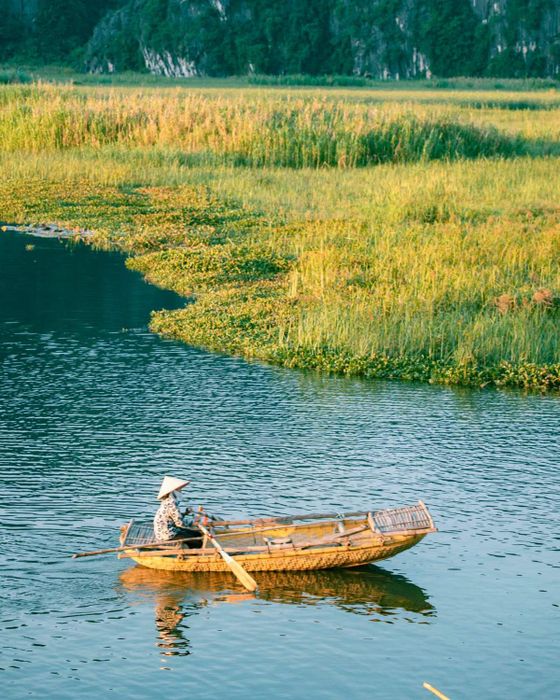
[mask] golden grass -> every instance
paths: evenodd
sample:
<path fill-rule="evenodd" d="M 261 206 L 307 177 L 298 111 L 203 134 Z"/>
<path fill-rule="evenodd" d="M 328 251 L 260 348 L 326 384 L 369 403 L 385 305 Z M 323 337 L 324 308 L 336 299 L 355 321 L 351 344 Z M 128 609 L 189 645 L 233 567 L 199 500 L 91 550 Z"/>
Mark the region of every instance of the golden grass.
<path fill-rule="evenodd" d="M 137 255 L 129 263 L 156 283 L 198 298 L 183 311 L 154 316 L 154 329 L 199 345 L 297 366 L 366 375 L 483 385 L 488 383 L 542 388 L 560 386 L 558 335 L 560 284 L 560 249 L 559 158 L 535 153 L 554 153 L 559 139 L 560 110 L 552 102 L 545 111 L 460 107 L 464 95 L 451 94 L 447 104 L 411 105 L 409 94 L 392 96 L 392 104 L 371 104 L 373 91 L 335 91 L 221 91 L 110 89 L 10 86 L 0 91 L 0 166 L 6 177 L 0 185 L 0 219 L 24 222 L 54 221 L 97 229 L 100 244 L 121 247 Z M 492 124 L 530 146 L 531 155 L 516 157 L 430 160 L 423 149 L 432 132 L 413 131 L 416 124 L 476 125 L 497 144 L 502 137 L 487 128 Z M 356 135 L 381 132 L 385 125 L 399 124 L 399 137 L 421 145 L 413 160 L 360 168 Z M 302 147 L 316 165 L 323 138 L 346 147 L 346 160 L 336 149 L 329 168 L 305 168 Z M 255 167 L 271 160 L 269 152 L 289 167 Z M 486 100 L 505 100 L 504 95 L 485 95 Z M 388 140 L 389 153 L 400 142 Z"/>
<path fill-rule="evenodd" d="M 180 149 L 182 153 L 197 157 L 195 163 L 230 163 L 249 166 L 318 167 L 323 166 L 352 167 L 385 162 L 401 162 L 519 155 L 525 153 L 544 154 L 557 151 L 560 132 L 559 109 L 541 110 L 538 120 L 525 117 L 535 111 L 467 108 L 454 105 L 387 100 L 347 100 L 330 96 L 253 92 L 247 96 L 240 90 L 223 96 L 179 90 L 156 91 L 112 89 L 85 89 L 47 85 L 5 86 L 0 93 L 0 150 L 37 152 L 87 147 L 98 148 L 113 144 L 129 148 L 158 147 Z"/>

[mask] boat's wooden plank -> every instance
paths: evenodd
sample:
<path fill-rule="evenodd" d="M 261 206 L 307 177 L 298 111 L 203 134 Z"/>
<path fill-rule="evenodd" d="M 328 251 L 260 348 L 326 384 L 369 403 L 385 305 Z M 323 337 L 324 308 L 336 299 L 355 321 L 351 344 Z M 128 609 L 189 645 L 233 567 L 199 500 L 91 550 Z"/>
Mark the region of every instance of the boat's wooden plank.
<path fill-rule="evenodd" d="M 321 545 L 339 541 L 343 539 L 349 538 L 370 529 L 368 525 L 362 526 L 327 536 L 322 537 L 308 543 L 302 543 L 296 542 L 294 543 L 296 547 L 307 548 L 317 545 Z"/>
<path fill-rule="evenodd" d="M 250 537 L 276 530 L 283 529 L 289 529 L 289 536 L 294 533 L 297 534 L 298 530 L 304 530 L 310 528 L 321 527 L 325 528 L 330 527 L 335 528 L 345 521 L 335 520 L 326 520 L 320 522 L 307 524 L 303 523 L 299 524 L 277 522 L 264 526 L 240 529 L 234 529 L 222 531 L 216 526 L 212 527 L 214 532 L 220 539 L 229 538 L 234 538 L 237 536 L 245 536 Z M 359 523 L 361 519 L 352 519 L 348 518 L 345 523 Z"/>
<path fill-rule="evenodd" d="M 213 527 L 217 528 L 222 526 L 243 525 L 253 524 L 258 526 L 263 525 L 268 525 L 272 523 L 287 524 L 300 520 L 329 519 L 333 519 L 338 520 L 359 517 L 366 517 L 367 513 L 364 511 L 355 511 L 357 512 L 335 513 L 324 513 L 298 514 L 265 518 L 238 520 L 221 520 L 213 522 Z"/>
<path fill-rule="evenodd" d="M 429 534 L 434 532 L 438 532 L 436 528 L 417 528 L 415 529 L 406 530 L 386 531 L 382 532 L 381 535 L 386 538 L 387 537 L 393 537 L 402 535 L 406 536 L 421 535 Z"/>
<path fill-rule="evenodd" d="M 219 558 L 214 548 L 207 548 L 206 550 L 196 549 L 182 549 L 178 548 L 174 549 L 156 550 L 146 550 L 138 551 L 133 548 L 130 548 L 121 554 L 123 557 L 144 558 L 142 557 L 178 556 L 193 557 L 206 556 L 215 558 Z M 228 553 L 238 553 L 246 550 L 232 550 L 228 548 Z"/>

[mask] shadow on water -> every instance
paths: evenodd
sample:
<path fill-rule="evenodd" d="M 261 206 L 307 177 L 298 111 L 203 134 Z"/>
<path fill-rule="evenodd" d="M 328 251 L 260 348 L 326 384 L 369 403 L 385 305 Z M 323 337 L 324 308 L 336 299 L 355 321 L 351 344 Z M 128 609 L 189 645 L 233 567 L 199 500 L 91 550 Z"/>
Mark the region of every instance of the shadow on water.
<path fill-rule="evenodd" d="M 373 621 L 393 620 L 395 616 L 414 622 L 427 624 L 436 612 L 425 591 L 401 575 L 392 573 L 376 566 L 371 565 L 350 570 L 336 570 L 293 572 L 258 572 L 259 593 L 248 593 L 231 575 L 224 573 L 189 573 L 158 571 L 139 566 L 126 569 L 120 574 L 117 590 L 135 598 L 131 604 L 153 603 L 154 609 L 157 645 L 165 656 L 178 656 L 191 654 L 191 642 L 185 635 L 187 619 L 210 605 L 234 604 L 261 599 L 270 603 L 300 606 L 333 606 L 345 612 L 367 616 Z"/>
<path fill-rule="evenodd" d="M 120 331 L 125 327 L 145 327 L 151 311 L 158 308 L 181 308 L 187 301 L 172 292 L 159 289 L 143 282 L 139 275 L 126 269 L 123 254 L 93 250 L 89 246 L 67 240 L 37 238 L 9 231 L 1 233 L 0 264 L 2 271 L 0 283 L 0 334 L 8 334 L 8 328 L 3 324 L 16 322 L 34 332 L 77 334 L 83 339 L 89 335 Z"/>

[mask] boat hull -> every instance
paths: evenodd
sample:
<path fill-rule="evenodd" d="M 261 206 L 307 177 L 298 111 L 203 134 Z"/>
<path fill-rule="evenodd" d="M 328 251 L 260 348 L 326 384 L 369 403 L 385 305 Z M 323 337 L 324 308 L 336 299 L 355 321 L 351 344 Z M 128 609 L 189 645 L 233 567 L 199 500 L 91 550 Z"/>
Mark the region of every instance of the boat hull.
<path fill-rule="evenodd" d="M 278 551 L 271 550 L 264 552 L 236 554 L 235 558 L 248 572 L 271 571 L 299 571 L 357 567 L 386 559 L 410 548 L 423 539 L 426 534 L 394 535 L 380 542 L 376 537 L 367 542 L 317 548 L 312 550 L 283 548 Z M 201 554 L 194 550 L 185 550 L 179 554 L 160 556 L 150 553 L 145 554 L 131 549 L 124 553 L 126 557 L 145 567 L 159 570 L 189 572 L 230 572 L 229 567 L 218 554 Z"/>

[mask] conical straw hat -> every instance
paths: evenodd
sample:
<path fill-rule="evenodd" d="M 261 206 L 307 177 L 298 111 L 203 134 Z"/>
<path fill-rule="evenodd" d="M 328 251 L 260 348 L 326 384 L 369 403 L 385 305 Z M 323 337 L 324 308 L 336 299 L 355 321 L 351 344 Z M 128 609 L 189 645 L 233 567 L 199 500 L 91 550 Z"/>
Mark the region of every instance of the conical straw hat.
<path fill-rule="evenodd" d="M 171 493 L 171 492 L 179 490 L 186 486 L 189 482 L 189 481 L 169 476 L 165 476 L 162 482 L 157 498 L 161 500 L 164 497 Z"/>

